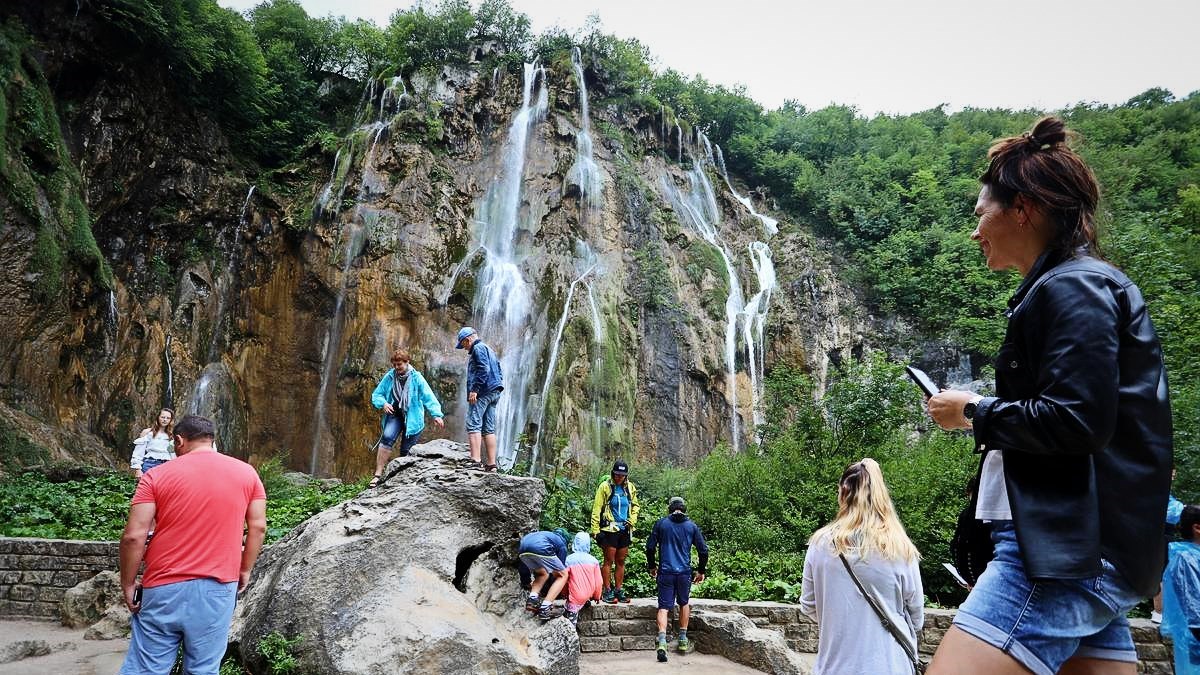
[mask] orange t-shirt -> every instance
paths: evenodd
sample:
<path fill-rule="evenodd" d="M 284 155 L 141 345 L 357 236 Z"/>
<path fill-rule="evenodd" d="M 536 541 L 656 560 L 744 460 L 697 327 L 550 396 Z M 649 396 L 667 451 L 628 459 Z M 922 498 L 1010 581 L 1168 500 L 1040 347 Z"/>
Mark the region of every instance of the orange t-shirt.
<path fill-rule="evenodd" d="M 131 504 L 154 503 L 156 507 L 154 535 L 145 556 L 146 565 L 142 583 L 146 588 L 201 578 L 211 578 L 224 583 L 239 580 L 246 511 L 251 501 L 266 498 L 265 490 L 254 468 L 242 461 L 213 451 L 193 451 L 155 468 L 141 477 Z"/>

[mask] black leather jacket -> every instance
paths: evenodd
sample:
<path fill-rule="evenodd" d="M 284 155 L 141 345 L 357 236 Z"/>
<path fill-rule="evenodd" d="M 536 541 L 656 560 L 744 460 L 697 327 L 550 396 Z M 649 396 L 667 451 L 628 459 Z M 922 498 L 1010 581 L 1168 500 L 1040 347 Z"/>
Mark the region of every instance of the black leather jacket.
<path fill-rule="evenodd" d="M 1082 579 L 1101 574 L 1101 557 L 1112 563 L 1134 589 L 1147 596 L 1155 594 L 1165 565 L 1164 523 L 1172 462 L 1172 426 L 1166 376 L 1160 345 L 1139 289 L 1120 271 L 1104 262 L 1085 255 L 1064 260 L 1062 255 L 1049 252 L 1040 257 L 1009 303 L 1007 335 L 995 361 L 997 396 L 980 401 L 973 422 L 977 447 L 1003 450 L 1006 485 L 1017 536 L 1027 575 L 1032 579 Z"/>

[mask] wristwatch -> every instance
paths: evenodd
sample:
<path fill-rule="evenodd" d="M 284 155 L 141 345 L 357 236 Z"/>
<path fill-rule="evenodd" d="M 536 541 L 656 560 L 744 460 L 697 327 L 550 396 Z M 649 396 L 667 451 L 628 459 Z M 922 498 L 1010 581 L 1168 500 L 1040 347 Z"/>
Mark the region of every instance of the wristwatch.
<path fill-rule="evenodd" d="M 980 395 L 975 395 L 963 406 L 963 415 L 968 425 L 973 427 L 973 419 L 976 413 L 978 407 L 978 403 L 984 398 Z"/>

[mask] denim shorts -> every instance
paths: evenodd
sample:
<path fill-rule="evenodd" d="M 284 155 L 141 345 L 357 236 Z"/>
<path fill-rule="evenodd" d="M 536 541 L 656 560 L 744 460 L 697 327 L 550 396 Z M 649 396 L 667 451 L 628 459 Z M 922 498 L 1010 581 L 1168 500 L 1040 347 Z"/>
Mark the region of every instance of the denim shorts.
<path fill-rule="evenodd" d="M 478 395 L 474 404 L 469 404 L 469 408 L 466 423 L 466 432 L 471 433 L 482 433 L 482 435 L 491 435 L 496 433 L 496 409 L 502 390 L 498 389 L 485 394 Z"/>
<path fill-rule="evenodd" d="M 208 578 L 203 578 L 144 588 L 141 609 L 131 617 L 131 643 L 119 675 L 157 675 L 170 672 L 182 642 L 184 672 L 197 675 L 217 675 L 227 647 L 227 638 L 235 605 L 237 581 L 224 583 Z"/>
<path fill-rule="evenodd" d="M 675 573 L 666 572 L 660 570 L 656 576 L 658 609 L 671 609 L 676 603 L 681 607 L 689 604 L 693 576 L 691 572 Z"/>
<path fill-rule="evenodd" d="M 151 469 L 165 463 L 170 460 L 148 457 L 143 460 L 141 468 L 143 474 L 147 472 Z"/>
<path fill-rule="evenodd" d="M 1003 651 L 1037 675 L 1054 675 L 1069 658 L 1081 657 L 1137 663 L 1137 657 L 1126 613 L 1142 600 L 1107 560 L 1102 560 L 1103 571 L 1100 576 L 1085 579 L 1032 581 L 1026 576 L 1012 521 L 994 521 L 992 535 L 996 555 L 988 565 L 954 619 L 954 626 Z"/>

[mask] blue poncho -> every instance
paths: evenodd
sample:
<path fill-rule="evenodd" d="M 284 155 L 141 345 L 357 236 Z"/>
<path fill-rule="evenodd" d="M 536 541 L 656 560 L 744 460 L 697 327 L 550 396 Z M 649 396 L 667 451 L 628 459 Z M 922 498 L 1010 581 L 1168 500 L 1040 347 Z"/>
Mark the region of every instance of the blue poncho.
<path fill-rule="evenodd" d="M 1190 542 L 1180 541 L 1169 543 L 1168 562 L 1163 579 L 1163 619 L 1160 629 L 1163 634 L 1168 636 L 1174 641 L 1175 675 L 1200 675 L 1200 643 L 1192 634 L 1188 627 L 1200 627 L 1200 545 Z"/>

